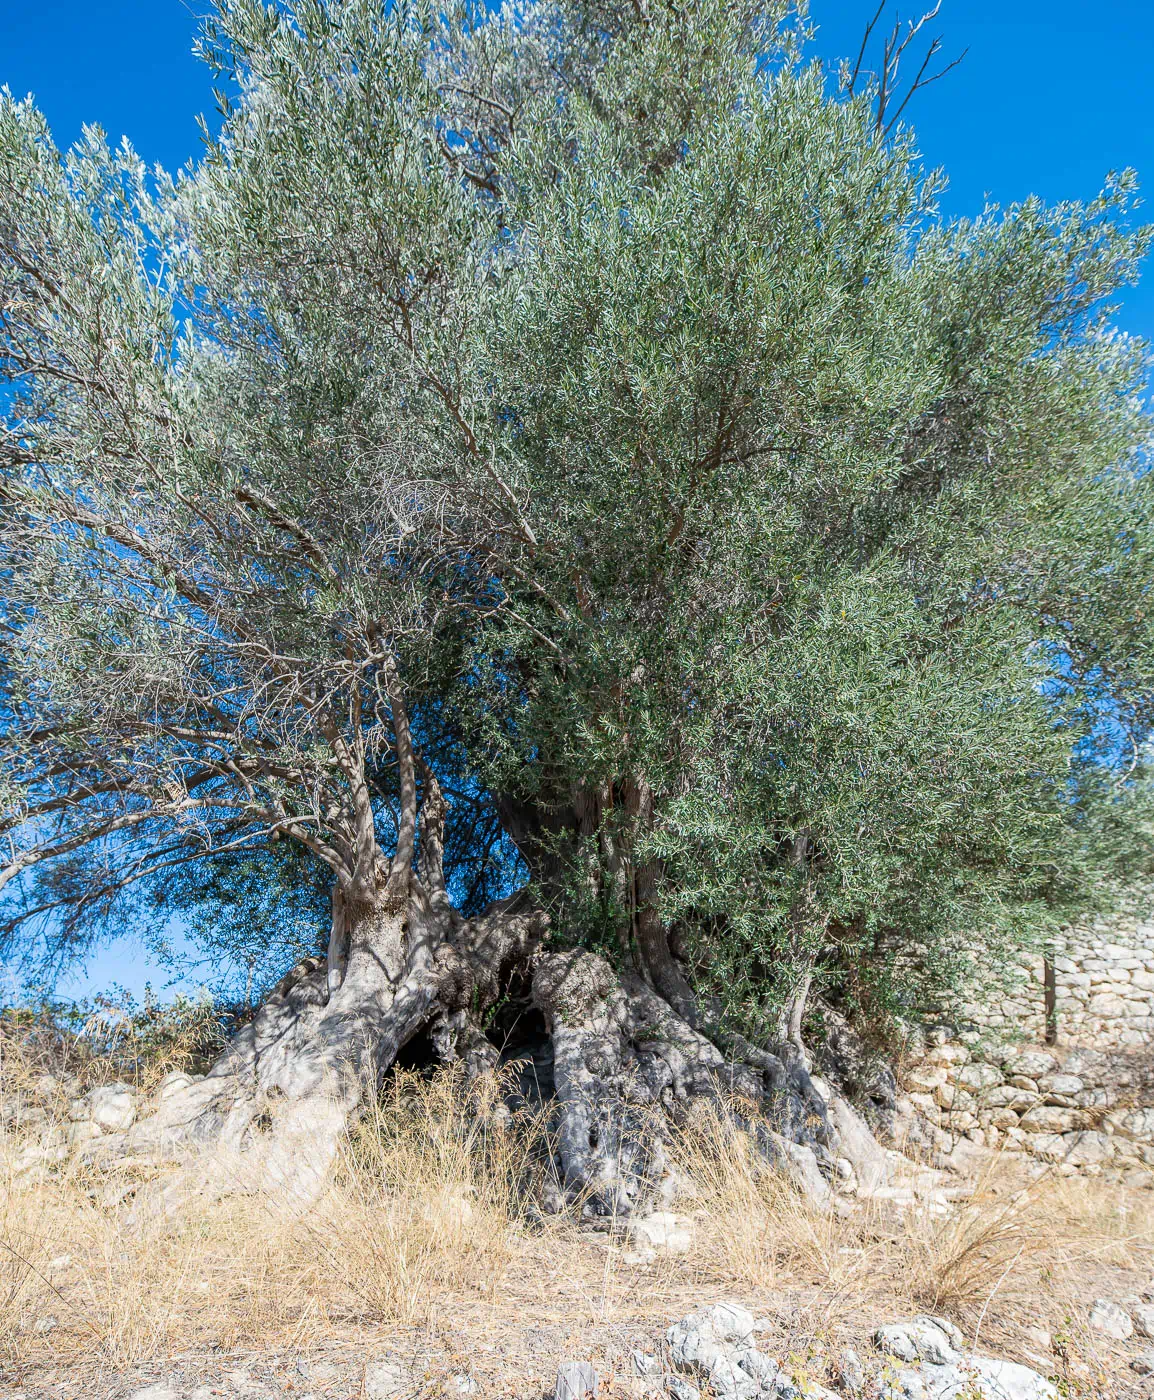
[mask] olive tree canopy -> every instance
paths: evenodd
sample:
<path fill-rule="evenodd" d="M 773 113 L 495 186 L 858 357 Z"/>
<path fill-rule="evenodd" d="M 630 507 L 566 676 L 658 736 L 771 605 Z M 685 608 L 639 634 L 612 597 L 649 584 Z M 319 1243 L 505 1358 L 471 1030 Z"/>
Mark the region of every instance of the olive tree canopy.
<path fill-rule="evenodd" d="M 1133 226 L 1134 178 L 1121 174 L 1090 204 L 1025 204 L 949 222 L 907 129 L 881 120 L 877 89 L 846 73 L 840 88 L 808 57 L 806 24 L 783 5 L 516 3 L 496 12 L 362 0 L 224 1 L 203 46 L 236 90 L 200 162 L 170 180 L 94 130 L 61 155 L 32 101 L 0 98 L 0 463 L 6 936 L 76 949 L 126 915 L 263 868 L 332 886 L 326 947 L 285 977 L 210 1076 L 137 1131 L 168 1142 L 224 1138 L 281 1173 L 322 1172 L 345 1117 L 414 1036 L 476 1069 L 500 1058 L 493 1017 L 515 1004 L 551 1033 L 566 1180 L 614 1210 L 637 1199 L 654 1161 L 632 1126 L 635 1109 L 729 1089 L 768 1101 L 790 1137 L 826 1144 L 830 1132 L 806 1074 L 800 1022 L 810 986 L 867 1004 L 915 946 L 932 967 L 965 928 L 1021 940 L 1083 896 L 1106 830 L 1143 775 L 1138 756 L 1150 723 L 1151 488 L 1144 467 L 1146 348 L 1110 326 L 1109 297 L 1134 278 L 1149 235 Z M 1093 749 L 1105 720 L 1124 753 L 1120 777 Z"/>

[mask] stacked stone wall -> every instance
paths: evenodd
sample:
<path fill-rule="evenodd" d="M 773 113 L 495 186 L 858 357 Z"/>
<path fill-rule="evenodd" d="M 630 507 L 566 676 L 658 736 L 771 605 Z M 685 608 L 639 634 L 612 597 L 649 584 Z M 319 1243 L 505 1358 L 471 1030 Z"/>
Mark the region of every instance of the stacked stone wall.
<path fill-rule="evenodd" d="M 1118 893 L 1115 912 L 1062 931 L 1051 943 L 1050 953 L 1054 967 L 1056 1044 L 1104 1049 L 1138 1050 L 1154 1042 L 1154 886 L 1143 886 Z M 1040 1042 L 1047 1037 L 1043 955 L 1023 956 L 1002 986 L 982 974 L 980 954 L 976 956 L 973 994 L 959 1007 L 958 1023 L 980 1028 L 1007 1040 Z"/>
<path fill-rule="evenodd" d="M 1085 1047 L 995 1046 L 986 1041 L 971 1048 L 939 1028 L 931 1037 L 939 1041 L 902 1076 L 908 1112 L 930 1128 L 929 1143 L 940 1152 L 951 1153 L 962 1138 L 977 1146 L 1019 1153 L 1072 1168 L 1154 1168 L 1154 1057 L 1148 1052 L 1106 1052 Z"/>
<path fill-rule="evenodd" d="M 924 1050 L 903 1072 L 907 1115 L 918 1121 L 936 1149 L 948 1153 L 962 1140 L 1061 1164 L 1066 1170 L 1143 1169 L 1154 1166 L 1154 885 L 1120 893 L 1113 913 L 1065 930 L 1047 950 L 1053 969 L 1053 1002 L 1047 1007 L 1044 956 L 1023 956 L 1009 979 L 983 976 L 977 951 L 972 991 L 947 1024 L 929 1029 Z"/>

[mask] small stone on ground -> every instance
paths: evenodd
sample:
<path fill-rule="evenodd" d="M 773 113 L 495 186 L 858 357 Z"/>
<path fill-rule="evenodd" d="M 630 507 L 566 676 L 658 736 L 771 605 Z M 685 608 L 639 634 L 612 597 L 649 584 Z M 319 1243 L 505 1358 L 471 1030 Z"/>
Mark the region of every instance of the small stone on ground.
<path fill-rule="evenodd" d="M 1116 1340 L 1126 1340 L 1133 1335 L 1134 1325 L 1128 1313 L 1116 1303 L 1101 1299 L 1096 1301 L 1090 1313 L 1089 1322 L 1091 1327 Z"/>

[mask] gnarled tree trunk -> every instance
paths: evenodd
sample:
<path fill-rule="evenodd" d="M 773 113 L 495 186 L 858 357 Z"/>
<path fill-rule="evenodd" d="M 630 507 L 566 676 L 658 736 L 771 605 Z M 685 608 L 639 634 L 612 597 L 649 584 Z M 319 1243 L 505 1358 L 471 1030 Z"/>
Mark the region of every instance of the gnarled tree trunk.
<path fill-rule="evenodd" d="M 127 1146 L 179 1157 L 201 1147 L 224 1148 L 237 1186 L 289 1192 L 306 1205 L 319 1192 L 332 1166 L 343 1130 L 413 1036 L 425 1033 L 443 1060 L 463 1060 L 471 1074 L 498 1066 L 501 1054 L 482 1029 L 482 1017 L 513 979 L 530 979 L 532 1004 L 543 1014 L 552 1045 L 557 1171 L 568 1195 L 590 1214 L 622 1217 L 651 1204 L 665 1170 L 666 1132 L 702 1101 L 719 1107 L 739 1098 L 762 1112 L 777 1133 L 762 1140 L 767 1153 L 792 1170 L 794 1146 L 809 1147 L 824 1164 L 832 1141 L 824 1104 L 801 1067 L 738 1040 L 723 1051 L 635 973 L 617 973 L 605 959 L 584 950 L 550 951 L 545 916 L 517 897 L 494 906 L 478 919 L 440 924 L 421 889 L 403 910 L 376 909 L 351 924 L 347 970 L 339 988 L 330 994 L 325 961 L 308 959 L 283 981 L 206 1076 L 167 1100 L 130 1132 Z M 406 953 L 395 975 L 390 975 L 388 954 L 404 938 Z"/>
<path fill-rule="evenodd" d="M 249 1025 L 238 1032 L 207 1076 L 167 1099 L 130 1133 L 128 1145 L 180 1155 L 189 1149 L 215 1145 L 230 1150 L 247 1184 L 286 1189 L 306 1201 L 313 1198 L 327 1176 L 347 1124 L 368 1095 L 374 1094 L 403 1047 L 419 1032 L 428 1032 L 447 1059 L 465 1055 L 479 1068 L 477 1045 L 485 1042 L 479 1021 L 514 970 L 526 966 L 546 933 L 547 917 L 516 897 L 493 906 L 481 917 L 466 921 L 435 899 L 416 877 L 402 900 L 386 889 L 376 901 L 340 910 L 347 955 L 338 982 L 330 959 L 306 959 L 277 986 Z"/>
<path fill-rule="evenodd" d="M 375 847 L 367 798 L 361 813 L 361 857 L 351 871 L 338 872 L 327 956 L 307 959 L 285 977 L 207 1075 L 162 1100 L 155 1112 L 132 1129 L 122 1147 L 180 1157 L 212 1147 L 219 1188 L 275 1189 L 308 1204 L 321 1191 L 350 1120 L 415 1036 L 424 1035 L 441 1059 L 463 1061 L 471 1075 L 498 1066 L 502 1053 L 483 1031 L 486 1014 L 513 985 L 527 995 L 551 1039 L 558 1174 L 568 1195 L 589 1214 L 623 1216 L 650 1204 L 664 1174 L 666 1131 L 698 1103 L 750 1102 L 766 1153 L 820 1189 L 819 1163 L 829 1164 L 832 1135 L 825 1104 L 791 1045 L 780 1056 L 732 1037 L 723 1049 L 702 1030 L 688 976 L 674 957 L 656 908 L 656 867 L 610 851 L 609 869 L 626 882 L 632 907 L 632 938 L 620 971 L 590 951 L 549 947 L 549 919 L 523 893 L 495 904 L 479 917 L 465 920 L 451 905 L 441 865 L 445 803 L 433 775 L 426 770 L 419 824 L 415 761 L 399 699 L 393 698 L 403 792 L 396 854 L 386 862 Z M 652 797 L 644 783 L 624 788 L 631 821 L 650 821 Z"/>

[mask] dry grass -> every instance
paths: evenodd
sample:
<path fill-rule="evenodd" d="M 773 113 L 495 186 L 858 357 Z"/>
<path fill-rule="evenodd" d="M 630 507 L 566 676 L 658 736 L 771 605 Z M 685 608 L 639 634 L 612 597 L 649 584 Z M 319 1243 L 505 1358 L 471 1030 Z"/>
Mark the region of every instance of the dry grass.
<path fill-rule="evenodd" d="M 221 1346 L 298 1332 L 320 1319 L 410 1324 L 437 1307 L 446 1293 L 488 1292 L 503 1272 L 518 1238 L 521 1200 L 538 1174 L 539 1125 L 511 1122 L 493 1082 L 464 1088 L 454 1075 L 428 1080 L 402 1075 L 356 1129 L 328 1192 L 304 1218 L 264 1195 L 189 1195 L 177 1211 L 127 1208 L 140 1177 L 93 1172 L 71 1163 L 53 1175 L 14 1172 L 18 1143 L 0 1142 L 0 1354 L 16 1360 L 35 1347 L 45 1317 L 85 1346 L 97 1342 L 111 1364 L 124 1365 L 164 1352 L 189 1335 L 212 1335 Z"/>
<path fill-rule="evenodd" d="M 1154 1193 L 1088 1177 L 1067 1177 L 1053 1169 L 1030 1180 L 1020 1158 L 996 1157 L 969 1187 L 970 1195 L 944 1214 L 921 1206 L 899 1210 L 886 1201 L 862 1203 L 850 1214 L 816 1210 L 767 1167 L 748 1139 L 719 1116 L 705 1116 L 684 1133 L 678 1145 L 679 1164 L 696 1185 L 700 1225 L 696 1256 L 700 1278 L 712 1285 L 711 1297 L 729 1289 L 751 1298 L 789 1295 L 794 1301 L 794 1342 L 845 1332 L 847 1321 L 896 1319 L 917 1312 L 949 1316 L 976 1342 L 1038 1364 L 1046 1358 L 1026 1355 L 1031 1331 L 1050 1330 L 1073 1368 L 1067 1382 L 1082 1374 L 1078 1357 L 1093 1357 L 1100 1340 L 1086 1331 L 1086 1316 L 1095 1297 L 1121 1298 L 1147 1282 L 1154 1267 Z"/>
<path fill-rule="evenodd" d="M 629 1261 L 630 1242 L 609 1234 L 592 1235 L 576 1215 L 528 1225 L 525 1208 L 545 1171 L 547 1126 L 543 1120 L 511 1121 L 493 1082 L 470 1086 L 444 1073 L 431 1079 L 400 1075 L 350 1140 L 331 1188 L 305 1219 L 285 1213 L 274 1200 L 255 1195 L 191 1196 L 178 1211 L 162 1214 L 124 1204 L 134 1182 L 66 1164 L 49 1173 L 17 1172 L 22 1131 L 0 1136 L 0 1356 L 9 1366 L 82 1365 L 98 1354 L 104 1367 L 123 1368 L 190 1348 L 294 1347 L 319 1334 L 354 1337 L 382 1327 L 449 1334 L 458 1352 L 523 1324 L 522 1313 L 563 1329 L 566 1345 L 590 1347 L 598 1329 L 627 1324 L 654 1330 L 704 1300 L 737 1296 L 776 1322 L 781 1353 L 801 1355 L 816 1376 L 835 1347 L 881 1321 L 924 1311 L 947 1314 L 990 1349 L 1024 1357 L 1028 1326 L 1045 1326 L 1056 1335 L 1063 1366 L 1093 1352 L 1082 1326 L 1092 1298 L 1131 1293 L 1154 1266 L 1154 1193 L 1052 1175 L 1027 1183 L 1013 1162 L 994 1162 L 969 1200 L 945 1215 L 870 1203 L 845 1216 L 815 1209 L 765 1166 L 747 1138 L 721 1116 L 705 1114 L 685 1128 L 673 1151 L 695 1194 L 677 1206 L 696 1221 L 693 1248 L 643 1265 Z"/>
<path fill-rule="evenodd" d="M 489 1077 L 466 1087 L 449 1072 L 431 1080 L 399 1075 L 362 1121 L 346 1151 L 337 1182 L 309 1227 L 317 1259 L 341 1284 L 342 1294 L 357 1301 L 366 1316 L 412 1322 L 447 1290 L 466 1289 L 487 1293 L 504 1271 L 514 1245 L 525 1202 L 539 1192 L 545 1124 L 531 1115 L 514 1122 L 505 1108 L 499 1082 Z"/>

